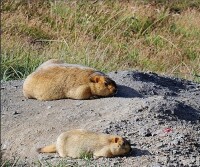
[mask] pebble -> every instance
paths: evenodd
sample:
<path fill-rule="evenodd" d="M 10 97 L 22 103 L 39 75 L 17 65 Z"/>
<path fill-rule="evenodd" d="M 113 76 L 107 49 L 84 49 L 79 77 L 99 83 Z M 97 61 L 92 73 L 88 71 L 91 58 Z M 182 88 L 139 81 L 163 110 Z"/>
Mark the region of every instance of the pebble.
<path fill-rule="evenodd" d="M 163 166 L 159 163 L 154 163 L 149 167 L 161 167 Z"/>
<path fill-rule="evenodd" d="M 20 113 L 16 111 L 12 114 L 15 115 L 20 114 Z"/>
<path fill-rule="evenodd" d="M 179 145 L 180 143 L 180 141 L 176 139 L 174 140 L 169 144 L 174 145 Z"/>
<path fill-rule="evenodd" d="M 145 137 L 147 137 L 152 136 L 152 135 L 149 129 L 144 128 L 140 128 L 142 129 L 139 129 L 139 135 Z"/>
<path fill-rule="evenodd" d="M 10 143 L 6 142 L 5 143 L 1 145 L 1 150 L 6 150 L 7 146 L 7 145 Z"/>
<path fill-rule="evenodd" d="M 47 106 L 47 109 L 51 109 L 53 107 L 51 106 Z"/>
<path fill-rule="evenodd" d="M 160 149 L 160 148 L 164 147 L 164 144 L 161 142 L 156 144 L 156 148 Z"/>
<path fill-rule="evenodd" d="M 79 107 L 84 103 L 81 101 L 79 102 L 78 103 L 77 101 L 76 106 Z"/>

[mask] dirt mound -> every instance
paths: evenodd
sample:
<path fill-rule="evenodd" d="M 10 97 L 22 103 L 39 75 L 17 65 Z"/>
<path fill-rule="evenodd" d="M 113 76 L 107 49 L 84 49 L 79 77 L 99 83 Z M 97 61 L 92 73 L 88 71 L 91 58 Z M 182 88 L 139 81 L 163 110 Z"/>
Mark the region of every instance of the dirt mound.
<path fill-rule="evenodd" d="M 22 92 L 22 87 L 23 81 L 11 81 L 2 83 L 1 92 L 2 111 L 1 118 L 2 123 L 1 128 L 2 133 L 1 146 L 4 161 L 19 158 L 18 165 L 22 164 L 29 166 L 34 166 L 42 163 L 43 165 L 63 163 L 79 166 L 90 166 L 94 165 L 105 166 L 155 166 L 170 165 L 174 166 L 187 165 L 196 166 L 200 165 L 200 161 L 199 157 L 200 151 L 200 127 L 199 123 L 200 119 L 200 85 L 189 81 L 162 76 L 152 73 L 145 73 L 134 71 L 123 71 L 119 72 L 112 72 L 108 74 L 111 78 L 115 80 L 119 89 L 115 97 L 105 98 L 90 100 L 75 100 L 67 99 L 52 101 L 39 101 L 32 99 L 24 99 Z M 110 133 L 124 136 L 131 140 L 133 150 L 127 157 L 105 158 L 100 158 L 96 160 L 61 158 L 56 154 L 37 154 L 36 148 L 55 142 L 58 135 L 62 132 L 75 128 L 82 128 L 99 132 Z"/>

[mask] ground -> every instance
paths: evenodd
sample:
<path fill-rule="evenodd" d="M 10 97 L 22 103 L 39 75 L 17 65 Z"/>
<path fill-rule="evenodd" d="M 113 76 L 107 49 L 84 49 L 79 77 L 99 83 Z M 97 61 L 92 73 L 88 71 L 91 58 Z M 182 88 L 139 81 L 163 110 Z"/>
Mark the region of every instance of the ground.
<path fill-rule="evenodd" d="M 48 164 L 66 164 L 73 166 L 150 166 L 200 166 L 200 160 L 199 156 L 200 152 L 200 85 L 190 81 L 162 76 L 152 73 L 145 73 L 137 71 L 120 71 L 107 74 L 118 83 L 118 91 L 116 96 L 112 97 L 89 100 L 75 100 L 67 99 L 51 101 L 40 101 L 33 99 L 27 99 L 23 96 L 22 89 L 23 80 L 3 82 L 1 86 L 1 101 L 2 105 L 1 120 L 1 147 L 3 162 L 7 160 L 18 160 L 17 165 L 28 166 L 48 166 Z M 128 138 L 131 142 L 133 150 L 130 154 L 122 157 L 110 158 L 100 158 L 96 160 L 84 158 L 84 159 L 59 158 L 58 154 L 38 154 L 35 149 L 55 142 L 58 135 L 65 131 L 76 128 L 81 128 L 98 132 L 113 134 L 117 134 Z"/>

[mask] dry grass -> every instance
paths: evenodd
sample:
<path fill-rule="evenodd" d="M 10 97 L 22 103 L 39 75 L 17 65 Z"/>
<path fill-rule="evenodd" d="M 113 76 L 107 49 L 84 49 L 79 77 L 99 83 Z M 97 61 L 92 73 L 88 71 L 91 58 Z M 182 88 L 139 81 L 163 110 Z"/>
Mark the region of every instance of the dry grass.
<path fill-rule="evenodd" d="M 137 69 L 145 71 L 150 71 L 172 75 L 200 82 L 200 72 L 200 10 L 198 7 L 200 4 L 199 0 L 187 1 L 170 1 L 167 3 L 161 0 L 154 4 L 151 0 L 145 1 L 114 1 L 64 1 L 42 0 L 26 1 L 20 0 L 16 1 L 8 0 L 2 3 L 2 69 L 2 79 L 4 80 L 24 78 L 38 66 L 42 62 L 50 58 L 60 58 L 65 60 L 70 63 L 76 63 L 83 64 L 97 68 L 105 72 L 116 70 L 128 70 Z"/>

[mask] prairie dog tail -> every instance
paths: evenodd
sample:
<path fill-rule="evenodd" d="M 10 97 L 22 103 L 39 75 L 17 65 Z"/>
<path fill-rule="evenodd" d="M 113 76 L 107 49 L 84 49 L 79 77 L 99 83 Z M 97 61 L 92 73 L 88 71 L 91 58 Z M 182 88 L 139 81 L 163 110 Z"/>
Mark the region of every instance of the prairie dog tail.
<path fill-rule="evenodd" d="M 42 153 L 55 153 L 56 151 L 56 145 L 54 144 L 40 148 L 37 149 L 37 152 Z"/>

